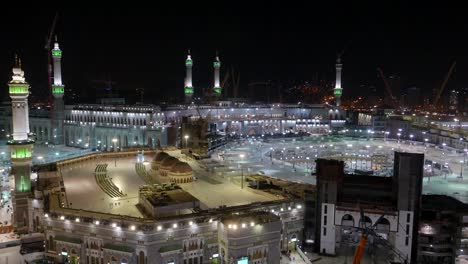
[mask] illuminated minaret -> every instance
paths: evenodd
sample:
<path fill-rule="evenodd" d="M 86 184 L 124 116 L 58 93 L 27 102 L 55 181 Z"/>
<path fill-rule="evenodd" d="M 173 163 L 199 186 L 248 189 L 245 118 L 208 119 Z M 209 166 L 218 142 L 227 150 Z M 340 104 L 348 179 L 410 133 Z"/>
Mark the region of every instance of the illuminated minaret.
<path fill-rule="evenodd" d="M 219 97 L 220 96 L 222 91 L 220 85 L 220 70 L 221 62 L 220 62 L 218 54 L 216 54 L 215 60 L 213 64 L 214 68 L 214 84 L 213 91 L 214 95 Z"/>
<path fill-rule="evenodd" d="M 342 90 L 343 90 L 341 86 L 341 73 L 342 69 L 341 58 L 338 56 L 336 63 L 336 82 L 335 84 L 334 93 L 336 104 L 338 107 L 341 105 L 341 100 Z"/>
<path fill-rule="evenodd" d="M 193 62 L 191 58 L 190 51 L 189 49 L 188 53 L 187 58 L 185 62 L 186 68 L 185 87 L 184 86 L 185 102 L 187 103 L 191 103 L 194 91 L 194 89 L 192 83 L 192 70 Z"/>
<path fill-rule="evenodd" d="M 53 142 L 55 145 L 64 144 L 63 137 L 64 106 L 63 96 L 64 94 L 64 86 L 62 82 L 61 69 L 61 64 L 62 52 L 60 49 L 56 38 L 55 40 L 54 48 L 51 50 L 53 61 L 53 76 L 54 82 L 52 86 L 52 93 L 54 97 L 53 118 Z"/>
<path fill-rule="evenodd" d="M 28 199 L 31 189 L 31 182 L 30 178 L 32 161 L 32 152 L 34 143 L 33 139 L 29 138 L 29 115 L 28 107 L 29 85 L 25 80 L 24 73 L 21 68 L 20 60 L 15 57 L 15 65 L 13 69 L 13 74 L 11 82 L 9 84 L 9 92 L 12 102 L 12 114 L 13 128 L 12 139 L 7 142 L 10 148 L 10 154 L 12 165 L 12 173 L 14 176 L 14 189 L 15 189 L 13 202 L 14 210 L 14 222 L 17 228 L 29 227 L 29 220 Z"/>

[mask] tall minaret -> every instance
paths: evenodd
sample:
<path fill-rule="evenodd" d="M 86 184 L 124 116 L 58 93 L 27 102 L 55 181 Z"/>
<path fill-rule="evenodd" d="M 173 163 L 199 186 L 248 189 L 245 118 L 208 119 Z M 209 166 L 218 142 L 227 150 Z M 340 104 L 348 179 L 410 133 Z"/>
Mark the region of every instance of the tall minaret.
<path fill-rule="evenodd" d="M 64 144 L 63 132 L 64 112 L 64 103 L 63 99 L 64 91 L 64 86 L 62 82 L 61 69 L 61 63 L 62 53 L 57 42 L 57 38 L 56 37 L 54 47 L 51 52 L 53 59 L 53 64 L 54 82 L 52 86 L 52 93 L 54 97 L 53 118 L 53 124 L 52 122 L 53 130 L 53 142 L 55 145 Z"/>
<path fill-rule="evenodd" d="M 221 62 L 220 62 L 218 54 L 216 53 L 215 61 L 213 62 L 214 70 L 214 81 L 213 94 L 218 97 L 221 95 L 220 78 L 220 70 Z"/>
<path fill-rule="evenodd" d="M 185 102 L 187 103 L 191 103 L 194 91 L 194 89 L 192 83 L 192 70 L 193 62 L 191 58 L 190 51 L 189 49 L 188 53 L 187 58 L 185 62 L 186 68 L 185 87 L 184 86 Z"/>
<path fill-rule="evenodd" d="M 14 223 L 17 228 L 27 228 L 29 224 L 28 196 L 31 190 L 31 183 L 30 176 L 32 161 L 32 152 L 34 143 L 33 139 L 29 138 L 29 111 L 28 107 L 29 85 L 25 80 L 24 73 L 21 68 L 21 64 L 19 59 L 15 57 L 15 65 L 13 69 L 13 74 L 11 82 L 9 84 L 9 92 L 12 102 L 13 133 L 12 134 L 13 139 L 8 141 L 10 149 L 10 154 L 12 165 L 12 170 L 11 172 L 14 176 L 14 185 L 15 189 L 13 203 L 15 215 L 14 216 Z"/>
<path fill-rule="evenodd" d="M 336 66 L 336 81 L 334 90 L 334 94 L 336 103 L 336 105 L 338 108 L 341 104 L 341 98 L 343 88 L 342 90 L 341 86 L 341 75 L 342 67 L 341 60 L 340 56 L 337 57 Z"/>

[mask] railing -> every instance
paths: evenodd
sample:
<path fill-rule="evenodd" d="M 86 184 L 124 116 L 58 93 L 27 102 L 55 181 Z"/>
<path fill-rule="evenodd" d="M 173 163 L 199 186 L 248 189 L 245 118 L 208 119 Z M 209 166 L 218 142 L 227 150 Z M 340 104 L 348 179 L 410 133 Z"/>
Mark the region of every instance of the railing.
<path fill-rule="evenodd" d="M 297 252 L 303 261 L 307 264 L 312 264 L 312 263 L 309 259 L 303 252 L 300 247 L 296 246 L 296 248 Z"/>

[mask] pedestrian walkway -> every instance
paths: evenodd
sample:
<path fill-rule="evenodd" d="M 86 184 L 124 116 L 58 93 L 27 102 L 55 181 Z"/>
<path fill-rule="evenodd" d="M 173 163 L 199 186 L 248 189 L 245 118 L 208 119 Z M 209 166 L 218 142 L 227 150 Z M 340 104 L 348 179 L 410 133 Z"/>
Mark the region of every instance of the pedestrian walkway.
<path fill-rule="evenodd" d="M 300 255 L 295 252 L 292 252 L 289 257 L 286 255 L 282 255 L 281 264 L 307 264 L 300 256 Z"/>

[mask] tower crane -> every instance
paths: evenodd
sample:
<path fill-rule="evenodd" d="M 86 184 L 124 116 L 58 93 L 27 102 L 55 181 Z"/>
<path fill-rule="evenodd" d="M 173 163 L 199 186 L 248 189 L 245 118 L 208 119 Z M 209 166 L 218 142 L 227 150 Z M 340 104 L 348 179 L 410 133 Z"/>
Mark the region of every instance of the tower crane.
<path fill-rule="evenodd" d="M 220 86 L 221 86 L 225 99 L 229 97 L 229 90 L 230 82 L 229 84 L 230 75 L 230 71 L 227 71 L 222 82 Z"/>
<path fill-rule="evenodd" d="M 392 106 L 396 108 L 398 108 L 398 102 L 396 98 L 395 97 L 392 92 L 389 84 L 388 81 L 383 72 L 381 69 L 382 68 L 377 68 L 377 70 L 379 73 L 384 83 L 385 88 L 387 92 L 390 97 L 390 101 Z"/>
<path fill-rule="evenodd" d="M 449 79 L 453 72 L 456 65 L 456 61 L 454 61 L 450 67 L 438 91 L 437 92 L 436 96 L 433 103 L 433 108 L 436 109 L 438 105 L 438 103 L 445 87 Z"/>

